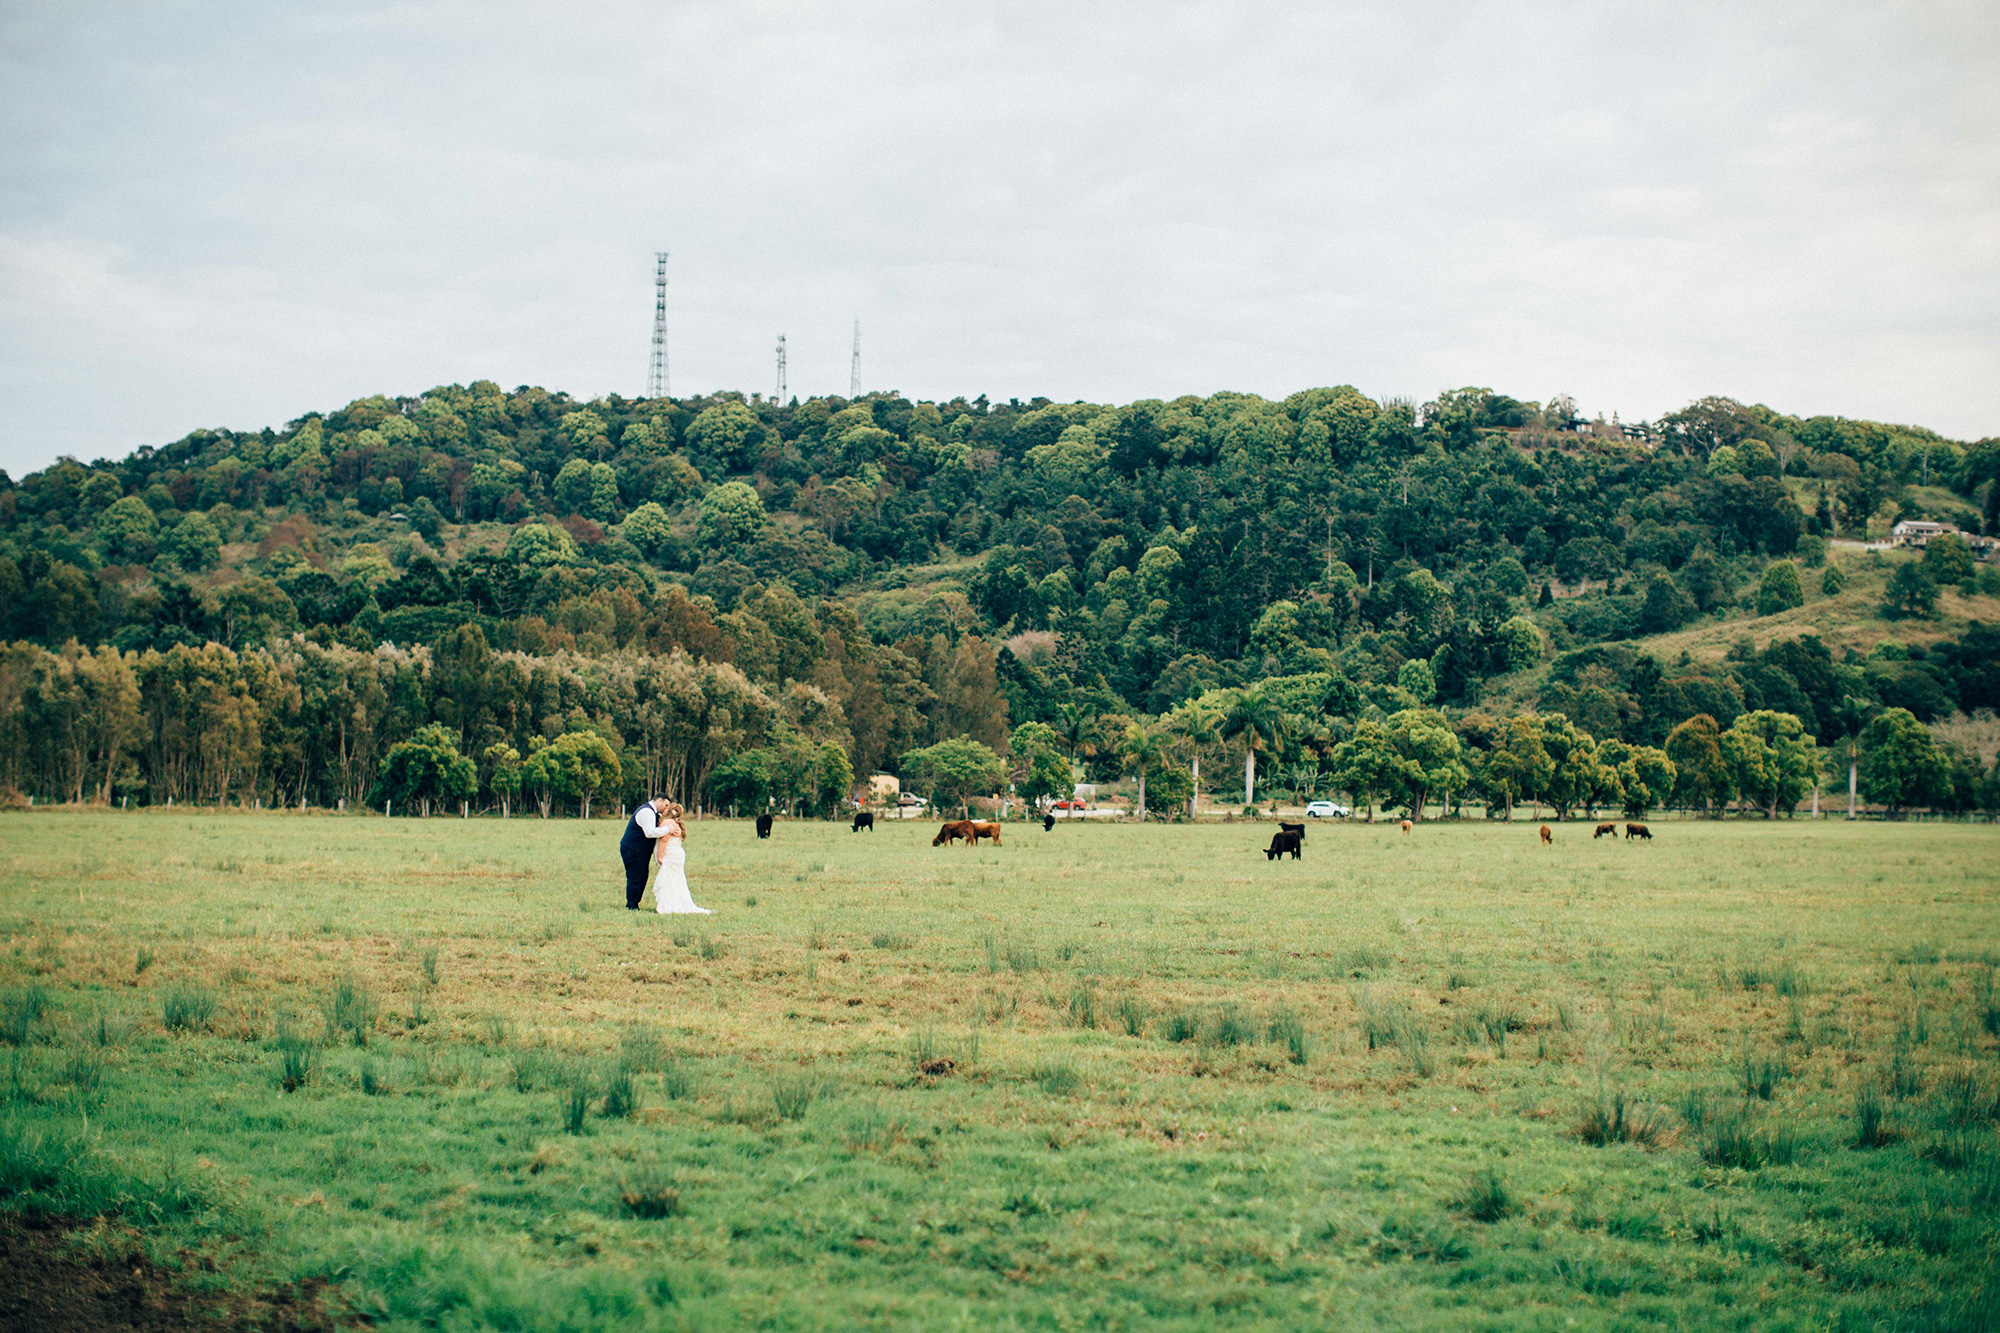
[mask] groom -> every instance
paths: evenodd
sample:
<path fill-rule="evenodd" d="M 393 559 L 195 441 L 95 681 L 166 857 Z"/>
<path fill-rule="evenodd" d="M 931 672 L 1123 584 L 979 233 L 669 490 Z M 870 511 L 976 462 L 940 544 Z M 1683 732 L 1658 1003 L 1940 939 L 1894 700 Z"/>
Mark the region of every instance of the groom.
<path fill-rule="evenodd" d="M 627 910 L 637 910 L 645 889 L 654 852 L 654 841 L 667 831 L 661 819 L 667 802 L 665 798 L 655 798 L 636 807 L 619 845 L 626 876 Z"/>

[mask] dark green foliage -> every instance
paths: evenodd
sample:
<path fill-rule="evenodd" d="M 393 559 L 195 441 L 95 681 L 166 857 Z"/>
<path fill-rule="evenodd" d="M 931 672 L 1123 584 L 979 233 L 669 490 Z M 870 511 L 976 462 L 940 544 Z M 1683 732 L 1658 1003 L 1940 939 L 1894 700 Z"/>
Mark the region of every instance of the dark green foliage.
<path fill-rule="evenodd" d="M 1471 1174 L 1452 1202 L 1455 1209 L 1474 1221 L 1491 1224 L 1520 1211 L 1521 1206 L 1496 1168 L 1489 1166 Z"/>
<path fill-rule="evenodd" d="M 772 1101 L 779 1115 L 788 1120 L 801 1120 L 813 1103 L 825 1094 L 824 1083 L 808 1074 L 778 1080 L 772 1087 Z"/>
<path fill-rule="evenodd" d="M 1712 1165 L 1748 1170 L 1759 1169 L 1767 1165 L 1787 1165 L 1796 1160 L 1798 1149 L 1797 1139 L 1790 1126 L 1782 1123 L 1769 1126 L 1760 1125 L 1742 1111 L 1710 1116 L 1699 1146 L 1702 1159 Z"/>
<path fill-rule="evenodd" d="M 1587 1101 L 1574 1133 L 1584 1142 L 1598 1146 L 1627 1143 L 1646 1148 L 1658 1147 L 1667 1134 L 1658 1112 L 1630 1101 L 1622 1090 L 1616 1090 L 1607 1098 L 1601 1091 Z"/>
<path fill-rule="evenodd" d="M 49 1008 L 49 994 L 46 987 L 34 982 L 0 991 L 0 1040 L 15 1046 L 27 1045 L 35 1024 Z"/>
<path fill-rule="evenodd" d="M 377 1016 L 378 1005 L 371 987 L 354 973 L 348 973 L 339 978 L 328 991 L 322 1001 L 328 1039 L 331 1044 L 346 1038 L 356 1046 L 366 1046 Z"/>
<path fill-rule="evenodd" d="M 135 964 L 135 976 L 143 974 L 152 964 L 154 960 L 154 954 L 152 950 L 141 945 L 136 951 Z"/>
<path fill-rule="evenodd" d="M 1856 1128 L 1853 1143 L 1856 1148 L 1869 1149 L 1881 1147 L 1895 1140 L 1895 1134 L 1884 1124 L 1884 1110 L 1879 1091 L 1871 1084 L 1863 1084 L 1857 1091 L 1855 1098 L 1855 1116 Z"/>
<path fill-rule="evenodd" d="M 1216 1046 L 1229 1047 L 1250 1043 L 1256 1041 L 1256 1031 L 1245 1016 L 1235 1006 L 1223 1006 L 1214 1012 L 1207 1034 L 1208 1041 Z"/>
<path fill-rule="evenodd" d="M 1055 1097 L 1066 1097 L 1076 1089 L 1080 1081 L 1079 1076 L 1074 1066 L 1065 1060 L 1053 1060 L 1039 1065 L 1033 1079 L 1043 1092 Z"/>
<path fill-rule="evenodd" d="M 1159 1031 L 1167 1041 L 1183 1043 L 1196 1039 L 1200 1033 L 1200 1025 L 1198 1017 L 1187 1009 L 1177 1008 L 1168 1012 L 1161 1021 Z"/>
<path fill-rule="evenodd" d="M 1069 1023 L 1073 1026 L 1086 1029 L 1094 1029 L 1097 1025 L 1096 994 L 1094 986 L 1087 980 L 1073 987 L 1067 1006 Z"/>
<path fill-rule="evenodd" d="M 166 989 L 162 999 L 162 1019 L 164 1027 L 170 1032 L 186 1032 L 209 1029 L 217 1007 L 217 997 L 212 989 L 200 985 L 178 983 Z"/>
<path fill-rule="evenodd" d="M 1295 1013 L 1289 1010 L 1281 1010 L 1271 1016 L 1267 1025 L 1267 1038 L 1272 1044 L 1284 1046 L 1293 1063 L 1302 1065 L 1308 1062 L 1310 1054 L 1309 1041 L 1303 1020 Z"/>
<path fill-rule="evenodd" d="M 564 1131 L 572 1135 L 579 1135 L 583 1133 L 592 1091 L 587 1083 L 579 1079 L 558 1090 Z"/>
<path fill-rule="evenodd" d="M 1737 1060 L 1737 1074 L 1744 1096 L 1769 1101 L 1778 1083 L 1790 1076 L 1791 1069 L 1781 1053 L 1754 1055 L 1746 1051 Z"/>
<path fill-rule="evenodd" d="M 1118 1010 L 1118 1018 L 1126 1035 L 1136 1037 L 1143 1035 L 1149 1012 L 1148 1008 L 1144 1002 L 1133 996 L 1127 996 L 1121 1000 Z"/>
<path fill-rule="evenodd" d="M 630 1066 L 621 1062 L 613 1067 L 604 1080 L 603 1115 L 608 1119 L 627 1119 L 638 1109 L 639 1103 L 633 1070 Z"/>

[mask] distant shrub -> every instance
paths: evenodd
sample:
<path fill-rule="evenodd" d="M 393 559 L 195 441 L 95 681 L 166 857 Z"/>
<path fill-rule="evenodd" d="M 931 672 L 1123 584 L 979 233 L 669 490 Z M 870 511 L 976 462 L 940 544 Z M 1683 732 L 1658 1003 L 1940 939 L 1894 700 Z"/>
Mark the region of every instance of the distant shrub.
<path fill-rule="evenodd" d="M 337 1043 L 344 1036 L 357 1046 L 365 1046 L 376 1019 L 378 1007 L 374 993 L 367 983 L 352 973 L 347 973 L 335 982 L 322 1000 L 329 1043 Z"/>
<path fill-rule="evenodd" d="M 1042 1091 L 1052 1096 L 1067 1096 L 1077 1088 L 1080 1080 L 1074 1066 L 1064 1060 L 1054 1060 L 1043 1064 L 1037 1068 L 1034 1077 Z"/>
<path fill-rule="evenodd" d="M 1574 1132 L 1583 1142 L 1597 1146 L 1627 1143 L 1646 1148 L 1657 1148 L 1667 1135 L 1658 1113 L 1629 1100 L 1623 1090 L 1612 1092 L 1608 1100 L 1601 1091 L 1587 1102 Z"/>
<path fill-rule="evenodd" d="M 1453 1206 L 1471 1220 L 1488 1224 L 1499 1221 L 1519 1211 L 1521 1207 L 1496 1169 L 1490 1166 L 1473 1173 L 1453 1199 Z"/>
<path fill-rule="evenodd" d="M 190 984 L 177 984 L 167 989 L 162 1000 L 162 1017 L 164 1026 L 171 1032 L 205 1030 L 210 1027 L 217 1005 L 215 993 L 207 988 Z"/>
<path fill-rule="evenodd" d="M 1782 1124 L 1769 1128 L 1758 1128 L 1741 1112 L 1711 1118 L 1700 1147 L 1701 1157 L 1711 1165 L 1752 1170 L 1768 1165 L 1788 1165 L 1797 1158 L 1797 1140 L 1790 1127 Z"/>
<path fill-rule="evenodd" d="M 823 1087 L 819 1081 L 809 1076 L 801 1076 L 778 1081 L 772 1088 L 772 1101 L 779 1115 L 788 1120 L 796 1121 L 802 1119 L 813 1103 L 823 1095 Z"/>
<path fill-rule="evenodd" d="M 31 983 L 23 986 L 12 987 L 0 993 L 0 1040 L 15 1046 L 24 1046 L 29 1042 L 33 1026 L 49 1008 L 49 992 L 42 985 Z"/>
<path fill-rule="evenodd" d="M 1302 1065 L 1308 1061 L 1310 1052 L 1307 1034 L 1303 1021 L 1296 1013 L 1286 1009 L 1272 1014 L 1267 1025 L 1267 1038 L 1272 1044 L 1284 1047 L 1288 1052 L 1293 1063 Z"/>

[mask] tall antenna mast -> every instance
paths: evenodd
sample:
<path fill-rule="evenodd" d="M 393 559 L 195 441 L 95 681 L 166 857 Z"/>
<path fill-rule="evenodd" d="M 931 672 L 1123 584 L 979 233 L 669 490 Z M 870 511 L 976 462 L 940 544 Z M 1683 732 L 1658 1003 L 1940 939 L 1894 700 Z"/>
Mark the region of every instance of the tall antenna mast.
<path fill-rule="evenodd" d="M 787 390 L 787 361 L 786 336 L 782 333 L 777 336 L 776 353 L 776 401 L 782 404 L 786 400 Z"/>
<path fill-rule="evenodd" d="M 859 322 L 857 318 L 854 323 L 853 342 L 850 376 L 850 399 L 859 398 L 860 341 Z"/>
<path fill-rule="evenodd" d="M 667 296 L 668 279 L 667 274 L 668 252 L 656 252 L 656 307 L 653 327 L 646 397 L 653 399 L 669 397 L 670 392 L 668 349 Z"/>

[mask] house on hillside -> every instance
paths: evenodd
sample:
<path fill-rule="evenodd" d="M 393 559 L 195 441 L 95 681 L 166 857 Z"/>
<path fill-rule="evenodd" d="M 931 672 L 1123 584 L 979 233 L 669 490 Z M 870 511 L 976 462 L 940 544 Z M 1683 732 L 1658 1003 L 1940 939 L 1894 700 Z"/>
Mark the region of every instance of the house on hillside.
<path fill-rule="evenodd" d="M 1919 520 L 1903 520 L 1896 523 L 1891 530 L 1891 540 L 1895 545 L 1922 548 L 1926 546 L 1931 538 L 1943 535 L 1962 535 L 1955 525 Z"/>
<path fill-rule="evenodd" d="M 1923 549 L 1932 538 L 1944 535 L 1957 536 L 1968 545 L 1976 558 L 1993 559 L 2000 556 L 2000 538 L 1964 532 L 1954 525 L 1921 520 L 1902 520 L 1891 529 L 1891 540 L 1894 545 Z"/>

